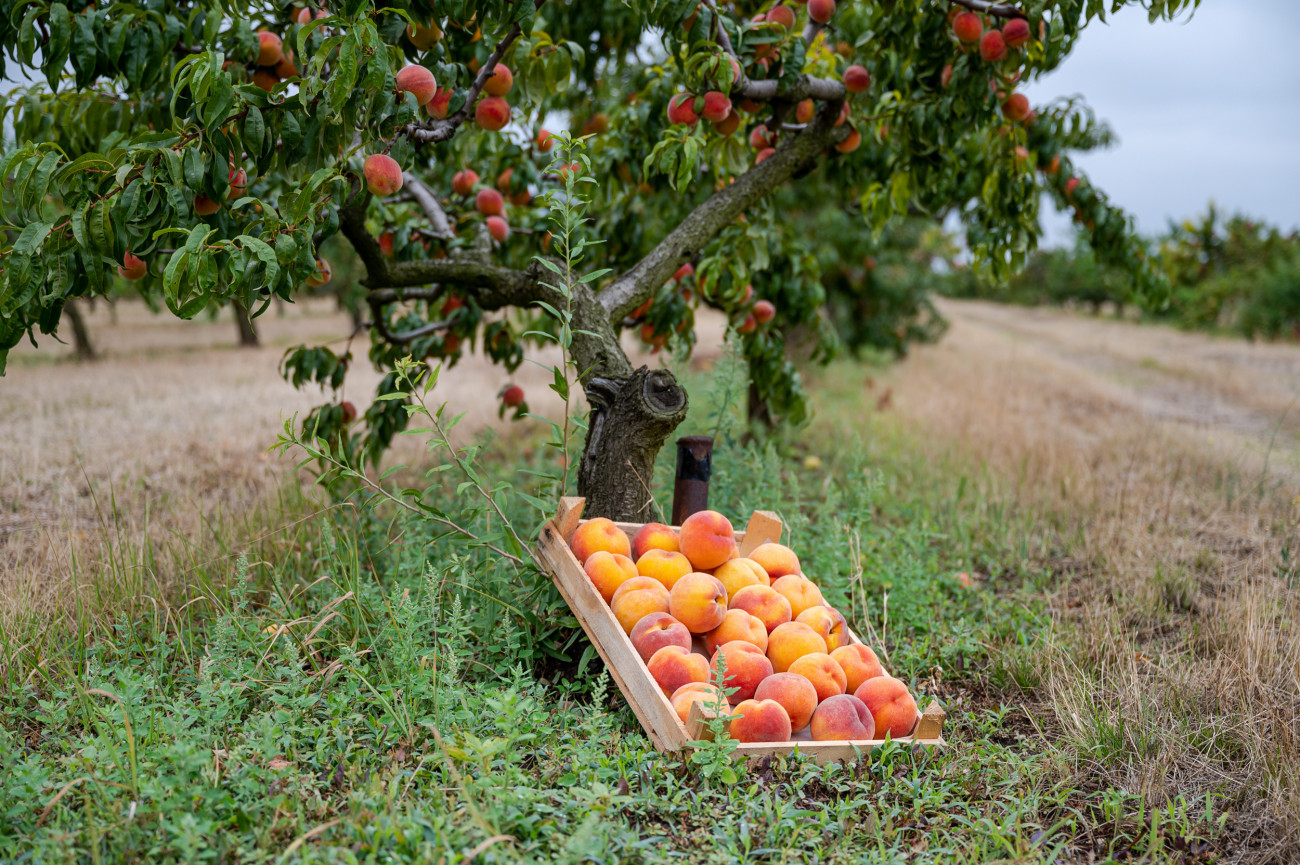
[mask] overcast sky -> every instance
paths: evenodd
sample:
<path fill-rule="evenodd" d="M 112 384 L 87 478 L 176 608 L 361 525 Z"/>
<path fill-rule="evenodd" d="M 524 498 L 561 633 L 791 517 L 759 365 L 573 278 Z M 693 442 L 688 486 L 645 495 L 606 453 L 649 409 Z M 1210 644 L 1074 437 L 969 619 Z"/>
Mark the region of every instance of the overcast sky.
<path fill-rule="evenodd" d="M 1211 199 L 1226 211 L 1239 211 L 1291 230 L 1300 224 L 1300 0 L 1205 0 L 1190 20 L 1149 24 L 1141 7 L 1126 8 L 1106 25 L 1092 24 L 1058 71 L 1027 89 L 1032 101 L 1045 102 L 1060 96 L 1080 94 L 1119 137 L 1119 143 L 1108 150 L 1083 155 L 1075 160 L 1095 183 L 1137 218 L 1142 233 L 1160 233 L 1171 218 L 1180 221 L 1205 211 Z M 1072 237 L 1068 221 L 1046 208 L 1049 240 Z"/>

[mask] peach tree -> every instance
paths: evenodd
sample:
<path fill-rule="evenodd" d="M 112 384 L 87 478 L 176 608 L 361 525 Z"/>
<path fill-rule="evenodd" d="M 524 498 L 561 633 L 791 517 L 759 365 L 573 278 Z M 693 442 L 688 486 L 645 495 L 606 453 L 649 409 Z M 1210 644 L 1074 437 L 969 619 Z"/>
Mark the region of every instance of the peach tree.
<path fill-rule="evenodd" d="M 1074 100 L 1032 107 L 1019 87 L 1064 61 L 1087 24 L 1138 0 L 1028 0 L 1020 5 L 976 0 L 812 0 L 802 3 L 635 0 L 625 2 L 346 0 L 325 6 L 183 0 L 7 3 L 0 27 L 6 78 L 34 82 L 7 94 L 0 206 L 0 358 L 23 338 L 53 332 L 69 299 L 105 293 L 122 280 L 183 319 L 215 304 L 240 303 L 255 311 L 332 276 L 325 248 L 345 243 L 359 261 L 370 361 L 383 368 L 408 355 L 453 364 L 473 350 L 512 370 L 528 346 L 567 328 L 575 376 L 591 408 L 577 484 L 590 513 L 635 520 L 649 512 L 645 486 L 657 451 L 686 415 L 687 394 L 668 369 L 635 368 L 624 346 L 634 338 L 670 351 L 689 352 L 701 304 L 724 311 L 760 377 L 761 396 L 783 406 L 798 401 L 797 380 L 782 352 L 784 332 L 801 324 L 830 341 L 831 329 L 816 327 L 824 301 L 818 232 L 789 223 L 839 208 L 869 237 L 901 217 L 959 216 L 978 265 L 995 277 L 1018 268 L 1037 244 L 1041 200 L 1073 209 L 1100 257 L 1129 271 L 1148 298 L 1166 290 L 1123 214 L 1071 164 L 1070 152 L 1097 144 L 1105 130 Z M 358 417 L 350 405 L 325 404 L 309 420 L 315 431 L 345 440 L 356 456 L 375 455 L 406 422 L 400 400 L 379 398 Z M 325 347 L 302 347 L 286 356 L 283 372 L 295 382 L 340 386 L 353 357 Z M 580 189 L 582 270 L 559 267 L 553 232 L 556 207 L 569 206 Z M 1175 17 L 1199 0 L 1140 0 L 1152 19 Z M 781 189 L 801 196 L 797 213 L 777 204 Z"/>

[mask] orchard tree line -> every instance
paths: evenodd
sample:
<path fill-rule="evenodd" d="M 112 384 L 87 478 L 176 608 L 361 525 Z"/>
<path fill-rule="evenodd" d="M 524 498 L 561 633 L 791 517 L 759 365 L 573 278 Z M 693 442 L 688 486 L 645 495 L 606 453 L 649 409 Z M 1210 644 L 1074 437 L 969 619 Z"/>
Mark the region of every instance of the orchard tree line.
<path fill-rule="evenodd" d="M 1159 302 L 1168 286 L 1126 218 L 1073 164 L 1070 154 L 1102 143 L 1107 132 L 1077 100 L 1031 106 L 1020 86 L 1064 62 L 1089 23 L 1138 4 L 1155 20 L 1191 10 L 1199 0 L 1034 0 L 1017 5 L 976 0 L 809 0 L 805 3 L 632 0 L 620 4 L 514 0 L 276 5 L 186 0 L 9 3 L 0 22 L 3 62 L 41 83 L 11 93 L 2 114 L 12 136 L 1 159 L 3 246 L 0 250 L 0 362 L 18 341 L 56 332 L 68 302 L 110 293 L 123 284 L 182 319 L 220 305 L 242 305 L 256 318 L 274 301 L 332 280 L 328 246 L 345 241 L 363 268 L 353 291 L 363 306 L 369 361 L 384 370 L 406 355 L 450 367 L 473 351 L 512 371 L 527 346 L 564 339 L 591 412 L 577 484 L 591 515 L 640 520 L 650 513 L 646 484 L 656 454 L 686 414 L 687 394 L 668 369 L 633 368 L 622 342 L 626 330 L 656 349 L 689 354 L 701 305 L 725 312 L 749 362 L 755 396 L 784 421 L 803 413 L 796 371 L 784 354 L 787 335 L 798 330 L 821 348 L 889 339 L 870 328 L 836 329 L 826 314 L 870 290 L 868 258 L 842 239 L 883 236 L 904 221 L 958 217 L 981 272 L 1000 280 L 1022 268 L 1037 245 L 1041 195 L 1074 212 L 1098 258 L 1130 275 L 1138 296 Z M 363 411 L 330 400 L 306 419 L 309 429 L 359 459 L 376 457 L 407 421 L 392 373 Z M 283 373 L 298 385 L 339 389 L 356 357 L 305 345 L 286 356 Z M 896 299 L 865 300 L 859 316 L 900 308 Z M 560 217 L 578 228 L 557 242 Z M 894 328 L 896 351 L 912 337 Z"/>

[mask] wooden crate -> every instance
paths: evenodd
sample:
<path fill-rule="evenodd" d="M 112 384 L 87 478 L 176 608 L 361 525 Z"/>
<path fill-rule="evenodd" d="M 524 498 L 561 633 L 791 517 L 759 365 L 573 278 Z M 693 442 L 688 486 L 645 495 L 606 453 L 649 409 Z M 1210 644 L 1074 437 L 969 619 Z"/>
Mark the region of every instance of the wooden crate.
<path fill-rule="evenodd" d="M 570 549 L 569 541 L 580 524 L 585 499 L 575 497 L 562 498 L 556 516 L 542 527 L 539 539 L 539 557 L 600 656 L 657 750 L 677 752 L 707 737 L 710 731 L 702 724 L 707 713 L 697 702 L 687 723 L 683 724 L 645 665 L 626 634 Z M 805 728 L 789 742 L 739 744 L 737 751 L 739 757 L 752 759 L 772 754 L 803 753 L 823 762 L 855 759 L 860 753 L 882 746 L 885 740 L 813 741 Z M 756 511 L 743 532 L 737 532 L 736 538 L 742 557 L 764 542 L 780 540 L 783 529 L 782 521 L 772 512 Z M 943 708 L 933 701 L 919 716 L 911 735 L 894 741 L 919 746 L 942 746 Z M 616 523 L 631 539 L 642 526 L 638 524 Z M 852 644 L 861 642 L 851 630 L 847 633 Z"/>

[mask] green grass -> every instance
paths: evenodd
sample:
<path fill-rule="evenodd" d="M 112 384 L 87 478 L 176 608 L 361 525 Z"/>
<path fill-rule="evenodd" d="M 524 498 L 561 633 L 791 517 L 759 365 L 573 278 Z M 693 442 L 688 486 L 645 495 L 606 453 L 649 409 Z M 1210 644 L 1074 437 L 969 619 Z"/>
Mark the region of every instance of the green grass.
<path fill-rule="evenodd" d="M 184 611 L 165 606 L 121 616 L 106 634 L 81 633 L 42 665 L 12 658 L 0 694 L 0 860 L 43 862 L 952 862 L 1044 862 L 1068 859 L 1180 862 L 1188 843 L 1210 830 L 1181 803 L 1159 811 L 1126 791 L 1079 789 L 1021 704 L 1050 626 L 1036 598 L 1051 576 L 1038 564 L 1051 553 L 1039 517 L 997 504 L 979 467 L 927 462 L 887 418 L 863 414 L 849 376 L 831 372 L 820 384 L 818 420 L 795 438 L 742 445 L 735 422 L 729 370 L 692 381 L 693 411 L 682 431 L 719 433 L 711 504 L 742 523 L 754 507 L 778 510 L 807 569 L 924 701 L 936 696 L 948 705 L 947 750 L 915 753 L 891 746 L 846 767 L 783 758 L 742 770 L 736 783 L 709 781 L 680 756 L 656 754 L 548 580 L 381 503 L 329 511 L 280 531 L 274 554 L 254 564 L 227 558 L 202 573 L 203 600 Z M 521 531 L 533 532 L 541 515 L 516 491 L 539 492 L 546 448 L 529 457 L 487 441 L 478 466 L 494 498 Z M 426 498 L 484 534 L 499 520 L 444 470 L 429 478 Z M 1094 719 L 1098 751 L 1121 746 L 1114 718 L 1100 710 Z M 962 570 L 980 574 L 982 589 L 966 590 L 952 576 Z M 672 453 L 666 453 L 656 481 L 668 490 Z"/>

